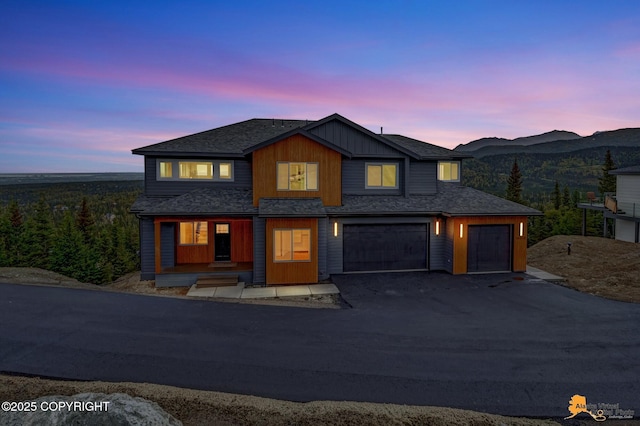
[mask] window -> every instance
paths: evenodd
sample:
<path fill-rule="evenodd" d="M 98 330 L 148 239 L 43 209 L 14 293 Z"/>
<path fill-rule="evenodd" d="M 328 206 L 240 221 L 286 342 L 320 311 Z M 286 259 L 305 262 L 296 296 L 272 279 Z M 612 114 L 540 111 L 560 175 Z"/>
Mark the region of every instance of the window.
<path fill-rule="evenodd" d="M 201 221 L 196 222 L 179 222 L 179 239 L 180 245 L 208 245 L 208 231 L 207 222 Z"/>
<path fill-rule="evenodd" d="M 311 261 L 311 256 L 310 250 L 311 244 L 311 229 L 274 229 L 274 262 L 282 262 Z"/>
<path fill-rule="evenodd" d="M 160 178 L 171 178 L 173 177 L 172 168 L 172 162 L 166 161 L 160 161 L 159 164 L 159 174 Z"/>
<path fill-rule="evenodd" d="M 318 191 L 318 163 L 299 163 L 277 162 L 277 189 L 280 190 L 303 191 Z"/>
<path fill-rule="evenodd" d="M 195 160 L 161 159 L 156 159 L 157 180 L 168 180 L 181 181 L 196 180 L 225 182 L 230 182 L 234 181 L 234 161 L 228 160 L 207 160 L 209 161 Z"/>
<path fill-rule="evenodd" d="M 367 163 L 366 166 L 367 175 L 366 188 L 397 188 L 397 164 L 377 164 Z"/>
<path fill-rule="evenodd" d="M 443 181 L 451 181 L 460 182 L 460 162 L 456 161 L 440 161 L 438 164 L 438 180 Z"/>
<path fill-rule="evenodd" d="M 182 179 L 213 179 L 213 164 L 209 162 L 183 161 L 179 161 L 179 177 Z"/>
<path fill-rule="evenodd" d="M 219 174 L 219 178 L 221 179 L 225 179 L 226 180 L 231 179 L 231 164 L 229 163 L 220 163 L 218 167 Z"/>

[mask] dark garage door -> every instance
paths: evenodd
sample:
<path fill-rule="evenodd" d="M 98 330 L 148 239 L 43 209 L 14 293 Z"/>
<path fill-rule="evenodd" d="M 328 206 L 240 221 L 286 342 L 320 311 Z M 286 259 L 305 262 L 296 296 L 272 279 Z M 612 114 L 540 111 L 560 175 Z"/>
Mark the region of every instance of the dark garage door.
<path fill-rule="evenodd" d="M 406 269 L 425 269 L 427 264 L 427 224 L 404 224 L 400 225 L 343 225 L 343 268 L 344 272 L 353 271 L 399 270 Z"/>
<path fill-rule="evenodd" d="M 511 225 L 470 225 L 468 228 L 468 272 L 511 271 Z"/>

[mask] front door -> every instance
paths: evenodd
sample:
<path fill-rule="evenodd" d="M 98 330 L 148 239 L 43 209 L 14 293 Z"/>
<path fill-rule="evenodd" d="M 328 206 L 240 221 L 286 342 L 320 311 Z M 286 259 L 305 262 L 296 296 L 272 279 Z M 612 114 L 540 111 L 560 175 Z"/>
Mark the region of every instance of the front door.
<path fill-rule="evenodd" d="M 214 261 L 231 261 L 231 246 L 230 223 L 215 223 L 214 248 Z"/>

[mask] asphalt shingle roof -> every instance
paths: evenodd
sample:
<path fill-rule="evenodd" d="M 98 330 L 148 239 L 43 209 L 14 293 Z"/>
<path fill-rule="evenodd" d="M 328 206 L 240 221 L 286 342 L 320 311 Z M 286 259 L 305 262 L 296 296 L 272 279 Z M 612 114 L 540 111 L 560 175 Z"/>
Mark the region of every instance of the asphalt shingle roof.
<path fill-rule="evenodd" d="M 214 188 L 200 188 L 178 196 L 168 198 L 162 197 L 148 197 L 142 196 L 138 198 L 132 207 L 132 211 L 145 215 L 255 215 L 259 210 L 253 206 L 253 198 L 252 191 L 241 189 L 228 189 L 222 190 Z"/>
<path fill-rule="evenodd" d="M 446 158 L 453 159 L 472 158 L 472 156 L 428 143 L 401 135 L 387 134 L 382 136 L 407 150 L 412 152 L 422 159 L 433 159 Z"/>
<path fill-rule="evenodd" d="M 370 195 L 342 195 L 342 206 L 323 206 L 320 198 L 261 198 L 259 204 L 259 209 L 253 206 L 252 191 L 236 189 L 223 190 L 207 188 L 198 189 L 182 195 L 173 197 L 139 197 L 132 207 L 131 211 L 144 215 L 258 215 L 268 217 L 296 216 L 301 217 L 321 217 L 327 215 L 405 215 L 424 214 L 428 215 L 443 214 L 453 216 L 496 215 L 502 216 L 511 215 L 541 215 L 538 210 L 477 190 L 454 183 L 438 182 L 438 193 L 431 195 L 416 195 L 411 197 Z"/>
<path fill-rule="evenodd" d="M 287 199 L 281 198 L 261 198 L 259 201 L 259 216 L 265 216 L 280 217 L 284 216 L 305 217 L 319 217 L 326 216 L 326 210 L 320 198 L 291 198 Z"/>
<path fill-rule="evenodd" d="M 206 155 L 243 155 L 243 151 L 257 144 L 286 133 L 295 128 L 306 126 L 310 121 L 302 120 L 258 119 L 249 120 L 186 136 L 132 150 L 134 154 L 157 154 L 184 153 Z"/>

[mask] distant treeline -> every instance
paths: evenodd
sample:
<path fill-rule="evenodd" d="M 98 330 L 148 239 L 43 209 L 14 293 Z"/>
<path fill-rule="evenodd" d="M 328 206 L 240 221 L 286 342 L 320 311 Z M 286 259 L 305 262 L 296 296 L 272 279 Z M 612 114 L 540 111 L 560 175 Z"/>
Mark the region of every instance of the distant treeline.
<path fill-rule="evenodd" d="M 139 232 L 137 218 L 129 210 L 133 202 L 142 191 L 143 181 L 109 181 L 63 183 L 8 185 L 0 186 L 0 266 L 37 267 L 54 271 L 82 281 L 97 284 L 107 283 L 127 273 L 139 269 Z"/>

